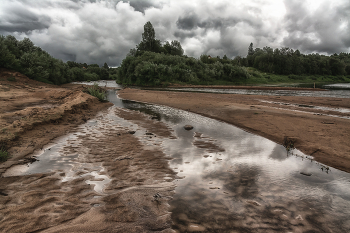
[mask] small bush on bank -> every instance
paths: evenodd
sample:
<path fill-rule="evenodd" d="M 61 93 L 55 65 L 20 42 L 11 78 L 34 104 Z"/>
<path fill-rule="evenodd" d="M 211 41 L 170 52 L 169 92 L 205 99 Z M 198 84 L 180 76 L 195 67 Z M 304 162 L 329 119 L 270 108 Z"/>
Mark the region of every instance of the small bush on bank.
<path fill-rule="evenodd" d="M 13 76 L 11 76 L 7 78 L 8 81 L 12 81 L 15 82 L 16 80 L 17 79 Z"/>
<path fill-rule="evenodd" d="M 6 149 L 2 147 L 0 147 L 0 162 L 4 162 L 7 161 L 7 160 L 9 156 L 9 155 Z"/>
<path fill-rule="evenodd" d="M 97 98 L 102 102 L 103 102 L 107 101 L 106 91 L 98 86 L 99 85 L 95 83 L 93 86 L 87 88 L 86 91 L 89 94 Z"/>

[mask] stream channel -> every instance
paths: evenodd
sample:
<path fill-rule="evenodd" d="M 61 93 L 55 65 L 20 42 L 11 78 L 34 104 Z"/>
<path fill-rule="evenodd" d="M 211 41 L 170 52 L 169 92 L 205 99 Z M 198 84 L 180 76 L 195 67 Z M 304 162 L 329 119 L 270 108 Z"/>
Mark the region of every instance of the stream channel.
<path fill-rule="evenodd" d="M 173 229 L 179 232 L 350 232 L 350 174 L 326 166 L 314 161 L 312 157 L 304 154 L 296 149 L 288 152 L 284 147 L 269 140 L 242 130 L 232 125 L 185 111 L 168 107 L 119 99 L 115 90 L 109 90 L 107 99 L 114 104 L 114 108 L 123 108 L 139 111 L 151 115 L 153 119 L 163 122 L 173 130 L 176 138 L 157 139 L 166 155 L 172 158 L 169 163 L 171 168 L 178 173 L 178 178 L 173 181 L 176 185 L 174 197 L 170 202 L 170 209 L 172 213 Z M 68 168 L 74 165 L 74 158 L 79 155 L 59 156 L 60 149 L 69 142 L 78 145 L 77 139 L 78 133 L 74 133 L 58 139 L 56 144 L 47 146 L 45 152 L 38 157 L 40 161 L 30 165 L 25 171 L 21 170 L 22 175 Z M 108 186 L 110 179 L 103 172 L 103 168 L 97 166 L 91 174 L 99 181 L 92 181 L 96 192 L 102 193 L 104 188 Z M 143 129 L 138 126 L 114 115 L 109 117 L 108 124 L 122 125 L 136 130 L 135 136 L 141 138 L 144 133 L 137 134 Z M 87 131 L 94 132 L 94 127 L 99 124 L 97 119 L 89 121 L 82 126 L 82 134 Z M 192 125 L 194 129 L 188 131 L 183 128 L 187 124 Z M 68 173 L 63 179 L 73 179 Z M 95 132 L 99 134 L 106 132 Z"/>

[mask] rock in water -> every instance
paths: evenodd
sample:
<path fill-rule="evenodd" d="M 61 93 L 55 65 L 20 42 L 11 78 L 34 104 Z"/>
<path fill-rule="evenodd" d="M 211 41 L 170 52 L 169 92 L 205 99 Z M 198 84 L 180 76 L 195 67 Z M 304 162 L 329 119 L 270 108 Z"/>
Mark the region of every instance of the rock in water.
<path fill-rule="evenodd" d="M 193 126 L 189 125 L 185 125 L 184 128 L 186 130 L 192 130 L 193 128 Z"/>
<path fill-rule="evenodd" d="M 311 176 L 313 174 L 305 172 L 300 172 L 300 174 L 307 176 Z"/>

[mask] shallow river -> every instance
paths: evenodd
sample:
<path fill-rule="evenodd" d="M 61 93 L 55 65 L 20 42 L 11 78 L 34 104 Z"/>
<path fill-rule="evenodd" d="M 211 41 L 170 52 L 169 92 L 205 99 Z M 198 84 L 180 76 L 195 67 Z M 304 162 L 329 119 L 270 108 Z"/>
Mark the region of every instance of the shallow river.
<path fill-rule="evenodd" d="M 322 165 L 296 149 L 289 152 L 282 146 L 262 137 L 244 131 L 232 125 L 185 111 L 163 106 L 141 103 L 119 99 L 112 89 L 108 94 L 108 98 L 115 106 L 143 112 L 150 115 L 155 119 L 163 122 L 173 129 L 177 139 L 162 139 L 161 146 L 167 156 L 171 157 L 170 165 L 177 173 L 175 195 L 170 203 L 174 229 L 180 232 L 313 232 L 350 232 L 350 174 Z M 110 182 L 108 177 L 99 175 L 103 169 L 97 168 L 93 175 L 103 181 L 95 186 L 96 192 L 103 192 L 103 188 Z M 26 174 L 40 171 L 37 166 L 48 167 L 43 163 L 52 164 L 48 153 L 48 160 L 43 159 L 27 168 Z M 109 116 L 109 124 L 125 124 L 129 127 L 135 127 L 130 123 L 116 116 Z M 53 146 L 49 146 L 54 153 L 58 154 L 60 145 L 66 143 L 67 138 L 71 140 L 77 135 L 72 134 Z M 69 162 L 56 156 L 51 157 L 56 159 L 60 169 L 65 166 L 69 166 Z M 98 120 L 87 122 L 83 131 L 91 131 Z M 193 130 L 188 131 L 183 128 L 186 124 L 193 125 Z M 143 130 L 136 126 L 135 131 Z M 70 179 L 69 172 L 65 179 Z M 68 158 L 70 162 L 75 158 Z M 135 136 L 144 135 L 135 133 Z"/>
<path fill-rule="evenodd" d="M 111 92 L 108 99 L 117 106 L 134 110 L 138 110 L 154 116 L 174 129 L 177 139 L 170 139 L 163 141 L 162 146 L 166 154 L 172 157 L 170 164 L 182 179 L 176 180 L 176 193 L 171 204 L 172 217 L 174 222 L 174 228 L 182 232 L 196 230 L 205 229 L 211 232 L 227 232 L 231 229 L 235 229 L 239 232 L 263 231 L 294 232 L 312 230 L 316 232 L 350 232 L 350 174 L 323 165 L 313 161 L 312 157 L 305 155 L 297 150 L 288 153 L 284 147 L 262 137 L 251 134 L 231 125 L 185 111 L 163 106 L 133 102 L 119 99 Z M 186 131 L 183 127 L 186 123 L 195 127 L 192 131 Z"/>
<path fill-rule="evenodd" d="M 284 96 L 302 96 L 321 97 L 350 98 L 350 90 L 344 89 L 325 89 L 325 91 L 309 91 L 303 90 L 305 91 L 283 90 L 261 90 L 239 89 L 222 89 L 200 88 L 163 88 L 161 89 L 155 89 L 157 90 L 168 91 L 172 91 L 195 92 L 209 93 L 228 94 L 236 94 L 257 95 L 261 95 Z"/>

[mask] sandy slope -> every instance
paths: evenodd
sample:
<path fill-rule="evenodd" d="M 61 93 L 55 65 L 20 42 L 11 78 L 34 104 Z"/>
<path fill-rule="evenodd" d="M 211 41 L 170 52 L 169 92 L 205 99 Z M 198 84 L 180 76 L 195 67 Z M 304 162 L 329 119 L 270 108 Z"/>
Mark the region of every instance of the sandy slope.
<path fill-rule="evenodd" d="M 295 141 L 295 146 L 306 154 L 314 156 L 316 160 L 325 164 L 345 171 L 350 172 L 350 120 L 337 117 L 326 116 L 329 115 L 337 115 L 343 117 L 349 117 L 350 113 L 341 113 L 332 110 L 338 108 L 350 108 L 350 99 L 307 97 L 262 96 L 254 95 L 222 94 L 151 91 L 132 89 L 125 89 L 119 92 L 119 96 L 122 98 L 144 102 L 160 104 L 182 109 L 227 122 L 253 133 L 261 135 L 278 143 L 282 144 L 286 136 Z M 296 106 L 270 103 L 266 101 L 298 104 L 302 106 L 312 105 L 333 108 L 326 111 Z"/>
<path fill-rule="evenodd" d="M 144 137 L 151 141 L 154 135 L 160 139 L 164 137 L 173 137 L 171 132 L 166 126 L 139 113 L 115 108 L 109 103 L 101 103 L 94 97 L 82 92 L 83 87 L 79 85 L 67 85 L 59 87 L 34 81 L 16 72 L 0 69 L 0 143 L 10 151 L 11 158 L 6 162 L 0 164 L 0 232 L 165 232 L 172 232 L 168 201 L 173 194 L 174 186 L 171 181 L 175 178 L 175 174 L 168 166 L 168 161 L 157 143 L 151 147 L 147 147 L 134 135 L 130 133 L 130 129 L 112 120 L 118 116 L 133 121 L 152 134 Z M 57 136 L 68 135 L 76 136 L 68 140 L 57 152 L 62 161 L 69 161 L 70 166 L 61 167 L 61 162 L 50 161 L 46 166 L 53 166 L 53 170 L 34 174 L 20 175 L 17 169 L 25 171 L 31 155 L 34 151 L 40 154 L 50 153 L 52 145 L 46 146 L 49 142 L 57 145 Z M 93 182 L 109 181 L 99 192 Z M 33 165 L 42 163 L 45 158 L 39 157 L 40 161 L 34 162 Z M 16 81 L 8 81 L 7 77 L 15 76 Z M 161 197 L 157 199 L 153 198 L 158 192 Z"/>

